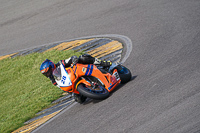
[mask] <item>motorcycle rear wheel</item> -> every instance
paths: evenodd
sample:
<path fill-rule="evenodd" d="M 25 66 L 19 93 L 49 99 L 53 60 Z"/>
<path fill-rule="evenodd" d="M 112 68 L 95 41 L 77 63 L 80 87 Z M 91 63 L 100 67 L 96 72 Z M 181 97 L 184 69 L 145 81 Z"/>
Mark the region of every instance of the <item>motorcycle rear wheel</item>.
<path fill-rule="evenodd" d="M 98 86 L 94 88 L 91 86 L 86 86 L 86 85 L 81 83 L 81 84 L 78 85 L 77 89 L 79 92 L 81 94 L 86 97 L 97 100 L 103 100 L 107 98 L 108 96 L 109 98 L 109 94 L 108 90 L 103 87 L 104 86 L 98 85 Z"/>
<path fill-rule="evenodd" d="M 119 65 L 115 68 L 117 68 L 119 76 L 120 76 L 121 82 L 123 84 L 124 84 L 130 81 L 132 77 L 131 71 L 129 69 L 122 65 Z"/>

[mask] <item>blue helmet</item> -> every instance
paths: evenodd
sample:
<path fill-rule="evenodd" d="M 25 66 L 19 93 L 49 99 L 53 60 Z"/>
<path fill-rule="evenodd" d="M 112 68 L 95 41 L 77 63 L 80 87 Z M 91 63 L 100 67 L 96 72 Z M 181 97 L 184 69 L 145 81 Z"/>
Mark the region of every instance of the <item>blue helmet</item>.
<path fill-rule="evenodd" d="M 47 59 L 41 64 L 40 69 L 41 73 L 48 77 L 52 74 L 52 72 L 56 67 L 56 66 L 51 60 Z"/>

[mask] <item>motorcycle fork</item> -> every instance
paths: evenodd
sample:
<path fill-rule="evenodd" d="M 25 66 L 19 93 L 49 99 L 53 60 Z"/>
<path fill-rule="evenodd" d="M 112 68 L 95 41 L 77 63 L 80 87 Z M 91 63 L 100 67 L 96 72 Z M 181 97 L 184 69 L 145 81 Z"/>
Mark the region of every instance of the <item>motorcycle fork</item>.
<path fill-rule="evenodd" d="M 92 88 L 93 89 L 97 88 L 99 85 L 99 83 L 98 82 L 100 82 L 100 83 L 104 88 L 105 85 L 100 81 L 99 80 L 100 79 L 94 79 L 99 81 L 97 81 L 97 82 L 96 82 L 87 77 L 82 77 L 82 79 L 83 79 L 90 83 L 90 84 Z"/>

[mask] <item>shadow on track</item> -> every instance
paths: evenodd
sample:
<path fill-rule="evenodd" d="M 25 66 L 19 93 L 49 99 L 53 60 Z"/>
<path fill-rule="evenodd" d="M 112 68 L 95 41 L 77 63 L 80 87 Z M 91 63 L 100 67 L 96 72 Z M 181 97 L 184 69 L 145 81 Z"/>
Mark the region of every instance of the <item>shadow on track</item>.
<path fill-rule="evenodd" d="M 83 103 L 82 104 L 82 105 L 86 105 L 91 103 L 96 104 L 94 103 L 99 103 L 100 102 L 104 100 L 99 100 L 98 100 L 87 98 L 85 102 Z M 108 99 L 111 95 L 112 97 L 112 94 L 121 88 L 125 85 L 126 85 L 126 83 L 124 84 L 120 84 L 111 92 L 110 92 L 110 96 L 108 97 Z M 128 82 L 130 82 L 137 78 L 137 74 L 136 76 L 132 76 L 131 80 Z M 106 97 L 106 99 L 103 99 L 106 100 L 107 99 Z"/>

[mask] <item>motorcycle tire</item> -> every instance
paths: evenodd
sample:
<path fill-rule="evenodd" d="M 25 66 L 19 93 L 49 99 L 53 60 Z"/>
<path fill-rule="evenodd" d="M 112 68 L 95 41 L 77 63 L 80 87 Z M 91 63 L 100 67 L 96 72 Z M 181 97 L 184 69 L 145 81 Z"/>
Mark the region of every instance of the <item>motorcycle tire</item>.
<path fill-rule="evenodd" d="M 91 87 L 87 86 L 86 85 L 81 83 L 81 84 L 78 85 L 77 89 L 81 95 L 82 95 L 89 98 L 97 100 L 103 100 L 107 98 L 108 96 L 109 98 L 109 94 L 108 90 L 103 87 L 99 85 L 98 84 L 98 88 L 95 89 L 97 90 L 92 89 Z"/>
<path fill-rule="evenodd" d="M 117 67 L 116 67 L 118 71 L 119 77 L 120 75 L 121 83 L 124 84 L 130 81 L 132 77 L 132 75 L 129 69 L 124 66 L 120 65 Z"/>

